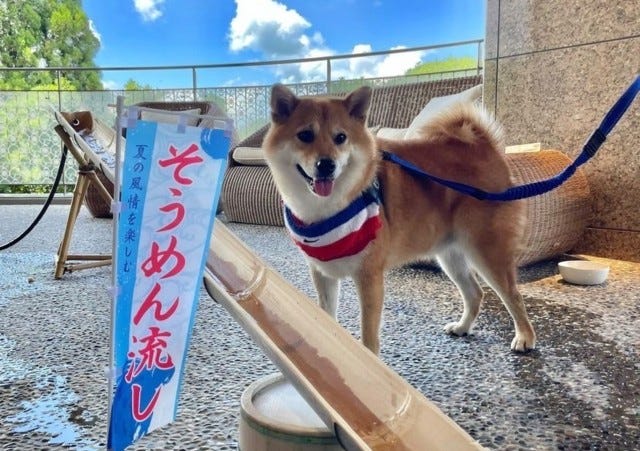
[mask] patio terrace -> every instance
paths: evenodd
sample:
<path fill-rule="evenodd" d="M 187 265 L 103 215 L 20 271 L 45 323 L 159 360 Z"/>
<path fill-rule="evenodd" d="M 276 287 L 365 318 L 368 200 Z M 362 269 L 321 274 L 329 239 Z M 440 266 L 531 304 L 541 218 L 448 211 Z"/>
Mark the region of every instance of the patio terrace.
<path fill-rule="evenodd" d="M 612 270 L 605 285 L 587 287 L 570 285 L 560 280 L 555 260 L 520 269 L 520 287 L 539 338 L 537 351 L 522 356 L 508 351 L 513 328 L 506 310 L 492 293 L 488 293 L 474 335 L 457 339 L 442 333 L 442 326 L 458 316 L 462 306 L 454 285 L 438 271 L 428 267 L 410 266 L 392 272 L 388 280 L 382 339 L 381 358 L 488 449 L 635 449 L 640 441 L 640 291 L 640 264 L 606 259 Z M 54 280 L 54 256 L 63 233 L 68 205 L 53 205 L 32 233 L 16 246 L 1 252 L 0 299 L 0 441 L 5 449 L 99 449 L 104 446 L 107 424 L 107 384 L 105 374 L 109 345 L 110 269 L 102 268 L 79 271 Z M 183 386 L 177 422 L 140 440 L 132 449 L 195 449 L 236 450 L 240 394 L 254 380 L 277 370 L 219 304 L 211 300 L 202 289 Z M 314 293 L 304 261 L 282 228 L 228 223 L 229 228 L 293 284 L 312 297 Z M 111 220 L 92 218 L 83 208 L 75 232 L 71 252 L 110 252 Z M 3 205 L 0 239 L 4 243 L 26 227 L 39 210 L 39 205 Z M 353 285 L 343 284 L 339 321 L 357 337 L 358 331 L 358 303 Z"/>

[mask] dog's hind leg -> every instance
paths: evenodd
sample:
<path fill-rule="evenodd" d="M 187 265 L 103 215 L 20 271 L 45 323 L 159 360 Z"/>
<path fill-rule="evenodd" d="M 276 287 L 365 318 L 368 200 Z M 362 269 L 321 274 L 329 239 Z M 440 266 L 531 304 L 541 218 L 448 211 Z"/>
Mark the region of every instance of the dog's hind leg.
<path fill-rule="evenodd" d="M 312 267 L 311 272 L 312 279 L 318 295 L 318 299 L 320 307 L 334 318 L 336 318 L 336 313 L 337 309 L 340 285 L 339 284 L 339 280 L 325 275 L 318 270 Z"/>
<path fill-rule="evenodd" d="M 437 259 L 442 269 L 454 283 L 462 295 L 464 306 L 463 313 L 459 321 L 450 323 L 445 326 L 444 330 L 448 333 L 460 336 L 469 333 L 479 313 L 483 295 L 483 291 L 478 283 L 472 270 L 469 266 L 465 256 L 459 250 L 452 248 L 448 248 L 437 255 Z"/>
<path fill-rule="evenodd" d="M 500 246 L 494 246 L 492 251 L 486 246 L 483 252 L 470 256 L 475 268 L 480 275 L 496 293 L 505 305 L 513 320 L 515 328 L 515 335 L 511 344 L 511 349 L 520 352 L 524 352 L 535 348 L 536 340 L 535 332 L 529 320 L 522 297 L 517 288 L 516 267 L 512 259 L 500 252 Z"/>

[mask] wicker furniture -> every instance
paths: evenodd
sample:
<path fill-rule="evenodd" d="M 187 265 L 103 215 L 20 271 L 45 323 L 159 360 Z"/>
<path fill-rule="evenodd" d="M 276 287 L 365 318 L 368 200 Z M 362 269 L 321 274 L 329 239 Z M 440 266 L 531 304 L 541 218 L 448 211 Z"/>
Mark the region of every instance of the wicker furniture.
<path fill-rule="evenodd" d="M 518 256 L 518 262 L 520 266 L 546 259 L 571 250 L 580 240 L 591 218 L 591 198 L 588 182 L 584 171 L 578 169 L 574 175 L 559 187 L 545 194 L 525 199 L 527 218 L 523 235 L 522 247 Z M 571 163 L 571 159 L 562 152 L 555 150 L 546 150 L 541 152 L 508 154 L 507 160 L 516 184 L 522 184 L 545 179 L 558 174 Z"/>
<path fill-rule="evenodd" d="M 269 125 L 266 125 L 240 142 L 229 152 L 228 165 L 222 189 L 222 202 L 226 218 L 234 222 L 268 225 L 284 225 L 281 208 L 281 200 L 266 164 L 260 156 L 260 147 Z M 373 90 L 368 123 L 372 128 L 406 128 L 431 99 L 459 93 L 482 83 L 481 75 L 453 79 L 421 82 L 391 86 L 375 87 Z M 237 158 L 237 153 L 252 150 L 255 158 Z"/>
<path fill-rule="evenodd" d="M 85 205 L 93 217 L 98 218 L 105 218 L 109 219 L 113 217 L 110 204 L 100 195 L 99 188 L 94 184 L 89 184 L 86 193 L 84 200 Z M 103 185 L 112 196 L 114 192 L 113 183 L 106 178 L 101 172 L 96 172 L 96 174 Z"/>
<path fill-rule="evenodd" d="M 97 254 L 70 254 L 69 250 L 75 223 L 83 201 L 86 197 L 88 188 L 94 185 L 94 192 L 104 205 L 110 205 L 113 200 L 113 191 L 109 192 L 105 182 L 113 188 L 113 178 L 112 163 L 115 163 L 115 131 L 110 127 L 91 115 L 88 111 L 72 113 L 64 113 L 55 111 L 54 115 L 58 124 L 54 129 L 66 147 L 78 164 L 78 177 L 72 198 L 64 234 L 56 255 L 54 278 L 58 279 L 62 277 L 65 272 L 102 266 L 110 265 L 112 261 L 110 255 Z M 84 126 L 90 126 L 91 132 L 85 134 Z M 79 128 L 83 132 L 81 136 L 74 126 Z"/>
<path fill-rule="evenodd" d="M 176 112 L 189 110 L 193 113 L 203 115 L 207 117 L 194 120 L 193 125 L 200 127 L 206 127 L 214 124 L 209 123 L 215 119 L 226 118 L 226 114 L 219 106 L 214 103 L 195 101 L 188 101 L 184 102 L 143 102 L 136 104 L 136 106 L 147 109 Z M 96 186 L 89 184 L 85 198 L 85 205 L 94 217 L 101 218 L 111 218 L 112 214 L 110 210 L 110 206 L 100 194 Z M 96 173 L 110 193 L 113 193 L 113 185 L 102 173 Z M 139 112 L 139 118 L 143 119 L 144 109 Z M 238 140 L 233 135 L 232 140 L 232 144 Z"/>

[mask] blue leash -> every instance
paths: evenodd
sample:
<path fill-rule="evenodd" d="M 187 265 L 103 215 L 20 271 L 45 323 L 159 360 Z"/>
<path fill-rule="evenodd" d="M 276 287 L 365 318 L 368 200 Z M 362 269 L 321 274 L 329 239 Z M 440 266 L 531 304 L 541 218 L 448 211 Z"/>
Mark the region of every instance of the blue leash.
<path fill-rule="evenodd" d="M 411 173 L 418 176 L 427 178 L 452 189 L 482 200 L 501 201 L 510 201 L 539 195 L 555 189 L 575 173 L 576 169 L 593 157 L 610 132 L 626 112 L 640 90 L 640 76 L 637 76 L 633 83 L 626 90 L 605 116 L 599 127 L 591 135 L 584 146 L 582 151 L 575 160 L 560 173 L 546 180 L 534 182 L 527 184 L 513 187 L 501 192 L 488 192 L 472 186 L 437 177 L 428 173 L 409 162 L 389 152 L 383 150 L 383 159 L 398 164 Z"/>

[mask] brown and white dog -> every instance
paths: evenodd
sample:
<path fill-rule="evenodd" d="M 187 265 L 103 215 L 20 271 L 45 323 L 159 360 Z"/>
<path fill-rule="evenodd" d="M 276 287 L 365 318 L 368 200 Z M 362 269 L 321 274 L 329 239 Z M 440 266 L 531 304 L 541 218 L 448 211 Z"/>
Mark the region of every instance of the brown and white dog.
<path fill-rule="evenodd" d="M 362 341 L 374 354 L 379 352 L 379 335 L 384 293 L 384 272 L 391 268 L 434 255 L 441 267 L 457 286 L 465 303 L 461 319 L 444 327 L 449 334 L 461 335 L 469 333 L 480 309 L 483 292 L 475 276 L 476 271 L 498 295 L 513 318 L 516 331 L 510 348 L 522 352 L 535 348 L 536 337 L 517 287 L 515 256 L 519 244 L 523 221 L 523 203 L 481 201 L 410 174 L 396 164 L 383 160 L 381 150 L 387 150 L 436 176 L 472 185 L 487 191 L 502 191 L 512 185 L 509 169 L 502 154 L 503 146 L 500 127 L 481 108 L 463 104 L 453 106 L 424 126 L 419 139 L 396 141 L 375 139 L 366 126 L 371 94 L 369 87 L 359 88 L 343 99 L 328 97 L 298 97 L 284 85 L 273 85 L 271 96 L 272 123 L 263 143 L 266 159 L 285 205 L 285 221 L 292 236 L 307 258 L 321 307 L 335 318 L 341 278 L 353 277 L 360 299 Z"/>

